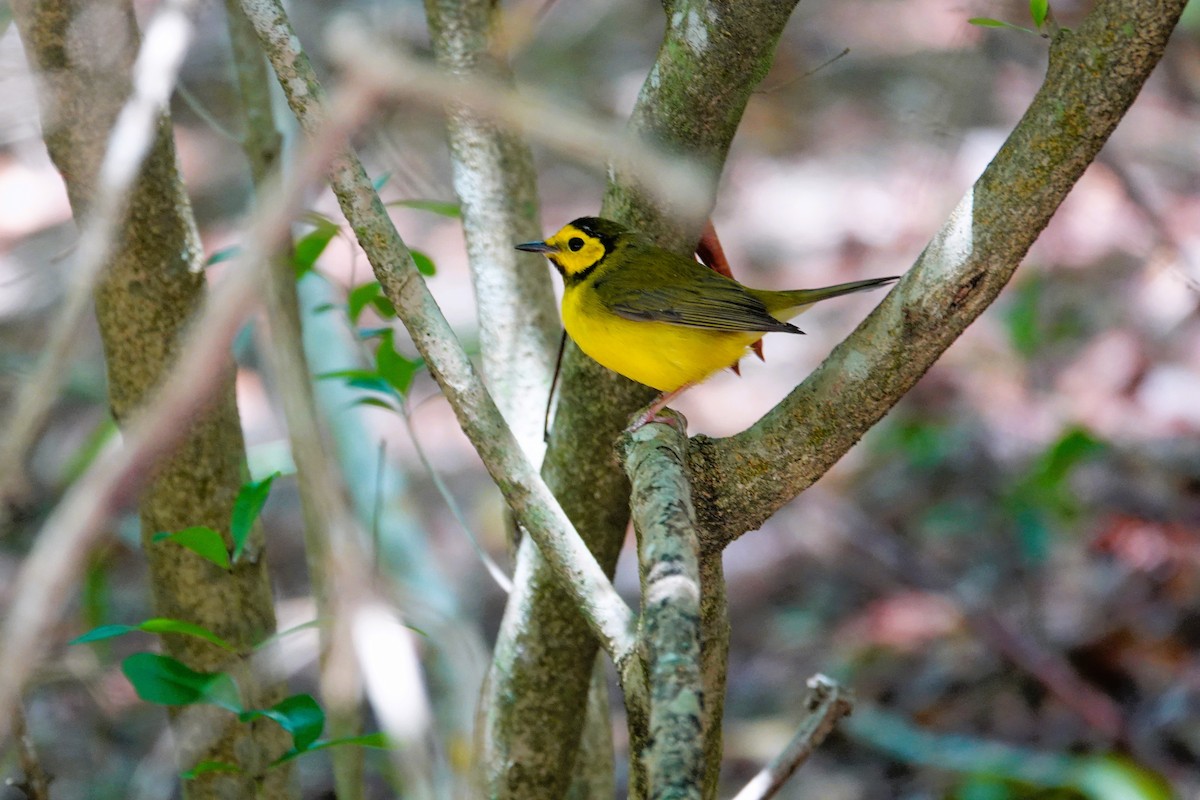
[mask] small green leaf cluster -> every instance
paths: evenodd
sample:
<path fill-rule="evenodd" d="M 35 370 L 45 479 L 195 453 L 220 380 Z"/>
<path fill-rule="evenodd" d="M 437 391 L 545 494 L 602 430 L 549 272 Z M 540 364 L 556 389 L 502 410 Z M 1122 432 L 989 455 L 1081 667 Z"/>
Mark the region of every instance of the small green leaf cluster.
<path fill-rule="evenodd" d="M 243 484 L 235 501 L 231 516 L 230 533 L 232 553 L 221 534 L 208 526 L 194 526 L 177 531 L 156 533 L 152 538 L 152 543 L 173 542 L 192 551 L 221 568 L 228 570 L 243 556 L 250 533 L 267 499 L 272 483 L 279 473 L 273 473 L 264 479 Z"/>
<path fill-rule="evenodd" d="M 324 739 L 320 738 L 325 726 L 325 713 L 316 700 L 309 694 L 295 694 L 266 709 L 248 709 L 243 707 L 236 683 L 226 671 L 204 672 L 194 670 L 171 656 L 138 651 L 122 661 L 122 671 L 141 699 L 154 704 L 178 707 L 200 704 L 214 705 L 237 715 L 240 722 L 247 723 L 260 718 L 271 719 L 292 736 L 292 747 L 270 765 L 277 766 L 303 754 L 341 745 L 355 745 L 376 748 L 389 747 L 382 733 Z M 75 638 L 70 644 L 98 642 L 138 631 L 159 634 L 176 634 L 197 637 L 231 652 L 236 650 L 231 644 L 202 626 L 166 618 L 152 618 L 136 625 L 103 625 Z M 208 772 L 240 772 L 241 767 L 227 762 L 205 761 L 182 773 L 180 778 L 187 780 Z M 285 633 L 312 627 L 312 623 L 308 623 Z"/>
<path fill-rule="evenodd" d="M 1029 0 L 1029 11 L 1035 28 L 1031 29 L 993 18 L 980 17 L 970 18 L 968 23 L 982 27 L 1007 28 L 1045 37 L 1049 36 L 1052 32 L 1053 23 L 1051 18 L 1048 0 Z"/>

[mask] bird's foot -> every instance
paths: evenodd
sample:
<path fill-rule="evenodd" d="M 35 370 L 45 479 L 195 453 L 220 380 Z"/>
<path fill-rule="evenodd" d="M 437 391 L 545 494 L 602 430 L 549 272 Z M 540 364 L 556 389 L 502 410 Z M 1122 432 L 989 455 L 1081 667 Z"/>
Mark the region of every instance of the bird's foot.
<path fill-rule="evenodd" d="M 644 411 L 637 415 L 624 432 L 630 434 L 648 424 L 656 423 L 669 425 L 675 427 L 681 435 L 687 436 L 686 420 L 679 414 L 666 408 L 666 404 L 672 400 L 688 387 L 684 386 L 672 392 L 665 393 L 656 398 Z"/>

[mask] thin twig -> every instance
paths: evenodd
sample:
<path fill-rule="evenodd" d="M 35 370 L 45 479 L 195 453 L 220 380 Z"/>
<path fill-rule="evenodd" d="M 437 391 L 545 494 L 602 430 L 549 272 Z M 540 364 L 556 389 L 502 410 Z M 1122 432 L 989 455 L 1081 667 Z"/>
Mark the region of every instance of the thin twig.
<path fill-rule="evenodd" d="M 400 413 L 419 460 L 463 533 L 472 546 L 488 573 L 505 594 L 511 594 L 513 586 L 512 580 L 500 567 L 482 545 L 467 521 L 457 501 L 430 460 L 420 441 L 413 423 L 411 410 L 406 403 L 400 408 Z"/>
<path fill-rule="evenodd" d="M 851 713 L 853 706 L 853 697 L 838 684 L 826 676 L 819 674 L 809 679 L 807 684 L 809 691 L 805 704 L 809 712 L 786 747 L 770 762 L 735 796 L 734 800 L 766 800 L 774 796 L 789 778 L 802 766 L 833 729 L 838 721 Z"/>
<path fill-rule="evenodd" d="M 19 785 L 30 800 L 50 800 L 50 779 L 38 755 L 36 747 L 27 727 L 27 720 L 23 707 L 19 704 L 14 710 L 14 735 L 16 739 L 18 758 L 23 775 Z"/>
<path fill-rule="evenodd" d="M 628 132 L 614 120 L 590 117 L 564 109 L 561 102 L 478 78 L 466 81 L 380 42 L 360 27 L 348 23 L 335 27 L 330 35 L 329 54 L 350 76 L 377 91 L 382 98 L 410 100 L 441 112 L 452 98 L 453 107 L 463 109 L 550 148 L 582 164 L 601 170 L 611 169 L 628 176 L 654 176 L 641 188 L 683 217 L 707 215 L 711 181 L 699 164 L 654 146 Z"/>
<path fill-rule="evenodd" d="M 244 145 L 242 138 L 223 125 L 181 81 L 175 86 L 175 93 L 181 98 L 191 111 L 220 136 L 239 145 Z"/>

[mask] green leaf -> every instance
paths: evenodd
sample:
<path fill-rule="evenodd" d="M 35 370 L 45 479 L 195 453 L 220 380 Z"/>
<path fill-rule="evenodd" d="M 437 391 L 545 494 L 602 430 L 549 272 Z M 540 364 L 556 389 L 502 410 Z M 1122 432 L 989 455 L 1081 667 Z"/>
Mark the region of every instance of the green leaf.
<path fill-rule="evenodd" d="M 1036 352 L 1044 339 L 1043 327 L 1040 323 L 1042 299 L 1045 286 L 1044 280 L 1034 274 L 1017 283 L 1010 292 L 1010 303 L 1007 309 L 1006 319 L 1010 339 L 1015 349 L 1022 355 L 1028 357 Z"/>
<path fill-rule="evenodd" d="M 152 538 L 152 542 L 170 541 L 189 549 L 218 566 L 228 570 L 231 566 L 228 551 L 221 535 L 211 528 L 204 526 L 195 526 L 175 532 L 162 532 L 155 534 Z"/>
<path fill-rule="evenodd" d="M 235 501 L 231 521 L 231 537 L 234 544 L 233 559 L 234 563 L 240 558 L 255 521 L 258 517 L 268 497 L 272 482 L 280 474 L 276 472 L 259 481 L 251 481 L 243 484 Z"/>
<path fill-rule="evenodd" d="M 349 386 L 366 390 L 380 392 L 394 397 L 397 393 L 378 371 L 371 370 L 351 369 L 318 374 L 318 379 L 342 379 Z"/>
<path fill-rule="evenodd" d="M 294 246 L 292 259 L 296 278 L 300 277 L 314 268 L 316 262 L 331 241 L 339 232 L 339 227 L 330 223 L 320 225 L 297 240 Z"/>
<path fill-rule="evenodd" d="M 382 336 L 389 335 L 393 332 L 391 327 L 376 327 L 374 328 L 362 328 L 358 329 L 357 333 L 359 340 L 365 340 Z"/>
<path fill-rule="evenodd" d="M 291 760 L 305 752 L 312 752 L 342 745 L 353 745 L 379 749 L 388 749 L 390 745 L 385 734 L 377 732 L 363 735 L 340 737 L 329 740 L 321 740 L 314 743 L 305 750 L 292 749 L 275 761 L 271 766 L 277 766 Z"/>
<path fill-rule="evenodd" d="M 431 277 L 435 275 L 436 269 L 435 265 L 431 258 L 423 252 L 416 250 L 410 250 L 410 254 L 419 272 L 424 276 Z"/>
<path fill-rule="evenodd" d="M 118 430 L 116 423 L 110 416 L 106 416 L 92 431 L 84 442 L 70 457 L 61 474 L 61 479 L 64 484 L 74 483 L 83 473 L 103 451 L 105 446 L 116 434 Z"/>
<path fill-rule="evenodd" d="M 1048 13 L 1048 0 L 1029 0 L 1030 13 L 1036 28 L 1040 29 L 1046 20 Z"/>
<path fill-rule="evenodd" d="M 268 709 L 245 711 L 238 716 L 241 721 L 247 722 L 259 717 L 272 719 L 292 735 L 294 749 L 299 752 L 307 751 L 313 743 L 317 741 L 324 727 L 325 715 L 319 704 L 310 694 L 298 694 L 287 698 Z"/>
<path fill-rule="evenodd" d="M 180 620 L 159 617 L 146 620 L 136 627 L 145 632 L 159 634 L 170 633 L 191 636 L 202 639 L 231 652 L 237 652 L 235 647 L 203 626 Z"/>
<path fill-rule="evenodd" d="M 1080 758 L 1071 775 L 1070 785 L 1091 800 L 1170 800 L 1173 794 L 1167 781 L 1160 776 L 1120 756 L 1109 755 Z"/>
<path fill-rule="evenodd" d="M 228 674 L 222 672 L 214 673 L 197 672 L 171 657 L 150 653 L 135 653 L 122 661 L 122 670 L 140 698 L 148 702 L 164 705 L 179 706 L 205 702 L 238 713 L 242 710 L 238 701 L 236 687 Z"/>
<path fill-rule="evenodd" d="M 371 281 L 355 287 L 349 292 L 347 299 L 348 315 L 352 325 L 357 325 L 359 317 L 368 304 L 372 303 L 379 296 L 381 291 L 380 284 L 376 281 Z"/>
<path fill-rule="evenodd" d="M 180 779 L 185 781 L 194 779 L 204 774 L 216 772 L 227 773 L 239 773 L 242 771 L 240 767 L 231 763 L 218 761 L 201 761 L 191 769 L 184 772 L 180 773 Z"/>
<path fill-rule="evenodd" d="M 225 248 L 218 249 L 208 256 L 203 265 L 206 268 L 210 266 L 234 259 L 240 255 L 243 248 L 239 245 L 233 245 Z"/>
<path fill-rule="evenodd" d="M 411 360 L 396 351 L 393 344 L 393 337 L 389 335 L 383 335 L 376 352 L 376 364 L 379 375 L 402 396 L 406 396 L 416 372 L 424 365 L 423 359 Z"/>
<path fill-rule="evenodd" d="M 88 559 L 81 589 L 81 610 L 83 618 L 90 627 L 96 627 L 109 618 L 110 555 L 104 548 L 93 552 Z"/>
<path fill-rule="evenodd" d="M 377 193 L 381 191 L 390 179 L 392 176 L 390 171 L 383 173 L 372 181 L 373 187 Z"/>
<path fill-rule="evenodd" d="M 1036 35 L 1036 31 L 996 19 L 976 17 L 968 19 L 968 23 L 983 27 L 1002 28 L 1016 30 Z"/>
<path fill-rule="evenodd" d="M 395 318 L 398 315 L 392 303 L 386 296 L 381 293 L 371 300 L 371 305 L 379 316 L 385 319 Z"/>
<path fill-rule="evenodd" d="M 138 630 L 136 626 L 116 624 L 110 624 L 97 627 L 69 641 L 68 645 L 80 644 L 98 641 L 113 638 Z"/>
<path fill-rule="evenodd" d="M 385 409 L 399 414 L 399 409 L 392 403 L 385 399 L 372 396 L 367 396 L 356 399 L 350 406 L 371 406 Z"/>
<path fill-rule="evenodd" d="M 137 625 L 127 625 L 115 624 L 99 626 L 68 642 L 68 644 L 79 644 L 104 640 L 137 631 L 157 634 L 170 633 L 197 637 L 232 652 L 237 651 L 231 644 L 202 626 L 187 622 L 168 618 L 151 618 Z"/>
<path fill-rule="evenodd" d="M 387 203 L 387 207 L 403 207 L 427 211 L 450 218 L 461 218 L 461 209 L 459 204 L 450 201 L 419 200 L 400 200 Z"/>

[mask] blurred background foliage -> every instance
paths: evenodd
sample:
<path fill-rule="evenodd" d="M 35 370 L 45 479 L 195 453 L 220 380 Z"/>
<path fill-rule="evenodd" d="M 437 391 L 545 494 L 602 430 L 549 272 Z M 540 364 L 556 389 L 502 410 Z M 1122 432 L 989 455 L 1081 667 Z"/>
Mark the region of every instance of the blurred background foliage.
<path fill-rule="evenodd" d="M 724 779 L 731 792 L 783 746 L 800 714 L 806 676 L 826 671 L 856 689 L 861 707 L 781 794 L 789 798 L 955 798 L 962 800 L 1089 797 L 1104 800 L 1200 796 L 1200 34 L 1200 7 L 1192 3 L 1165 59 L 1115 136 L 1064 205 L 1004 294 L 889 415 L 818 485 L 726 552 L 733 629 Z M 1037 35 L 968 25 L 977 15 L 1028 25 L 1026 3 L 1006 0 L 813 0 L 800 4 L 733 146 L 714 217 L 737 277 L 760 287 L 818 285 L 905 270 L 1013 126 L 1042 79 L 1048 43 Z M 92 561 L 61 642 L 27 698 L 30 726 L 59 798 L 139 796 L 161 770 L 162 712 L 138 700 L 117 666 L 121 656 L 147 645 L 130 637 L 68 648 L 64 642 L 95 625 L 138 622 L 150 614 L 134 519 L 122 517 Z M 405 602 L 431 605 L 448 625 L 490 640 L 504 604 L 422 464 L 401 415 L 372 405 L 368 378 L 319 381 L 357 505 L 378 531 L 380 558 Z M 62 291 L 75 233 L 61 183 L 39 142 L 34 95 L 14 30 L 0 41 L 0 392 L 6 400 L 37 352 Z M 390 318 L 326 191 L 310 200 L 325 246 L 302 285 L 307 323 L 334 353 L 313 371 L 391 369 L 409 392 L 404 404 L 428 458 L 483 546 L 507 564 L 501 503 L 427 375 L 400 357 L 413 353 L 401 330 L 388 338 L 388 366 L 351 329 L 387 326 Z M 623 117 L 629 111 L 664 28 L 657 3 L 521 1 L 508 7 L 518 81 L 569 108 Z M 205 6 L 174 107 L 180 157 L 208 253 L 234 246 L 251 196 L 248 172 L 233 135 L 235 101 L 221 9 Z M 46 510 L 116 432 L 106 412 L 103 361 L 94 329 L 80 340 L 65 391 L 31 461 L 30 486 L 0 547 L 0 601 Z M 249 326 L 238 343 L 240 405 L 255 477 L 282 470 L 263 514 L 282 628 L 311 618 L 296 490 L 258 326 Z M 785 395 L 876 302 L 869 294 L 820 306 L 801 320 L 808 336 L 767 341 L 766 356 L 689 393 L 679 404 L 695 431 L 719 435 L 742 429 Z M 454 201 L 442 122 L 422 111 L 386 108 L 358 143 L 387 200 Z M 394 215 L 407 242 L 428 256 L 431 287 L 464 341 L 475 331 L 460 225 L 455 217 L 397 204 Z M 351 15 L 405 47 L 429 51 L 420 3 L 302 1 L 292 7 L 301 36 L 319 57 L 325 31 L 339 15 Z M 605 177 L 538 151 L 545 229 L 597 210 Z M 305 797 L 321 797 L 329 788 L 329 767 L 319 754 L 298 761 Z M 1053 12 L 1067 26 L 1087 12 L 1087 2 L 1055 2 Z M 636 571 L 623 559 L 618 586 L 635 597 Z M 310 662 L 293 677 L 293 690 L 314 690 Z"/>

